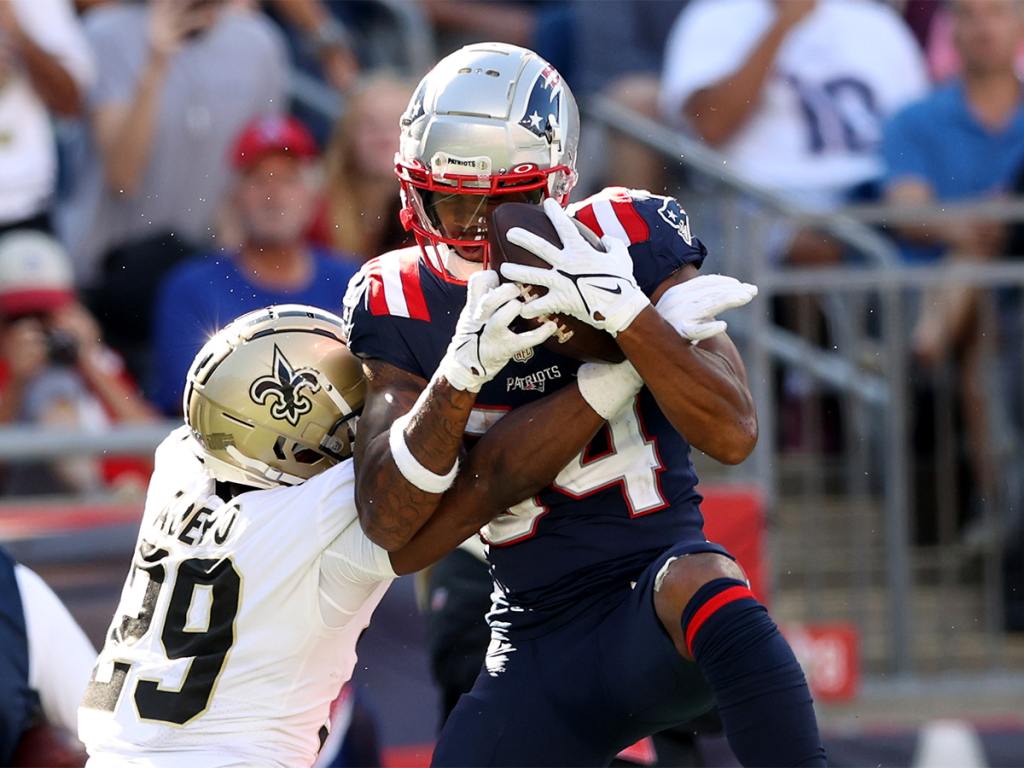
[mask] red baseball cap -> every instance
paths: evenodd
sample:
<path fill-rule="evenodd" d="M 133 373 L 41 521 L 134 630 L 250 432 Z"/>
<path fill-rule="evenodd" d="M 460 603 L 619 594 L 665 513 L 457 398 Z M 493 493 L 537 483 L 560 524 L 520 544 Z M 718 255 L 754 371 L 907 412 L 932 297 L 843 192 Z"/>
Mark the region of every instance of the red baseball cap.
<path fill-rule="evenodd" d="M 0 314 L 9 317 L 24 314 L 54 311 L 74 301 L 75 297 L 71 264 L 63 247 L 55 239 L 41 232 L 30 230 L 14 230 L 0 237 Z"/>
<path fill-rule="evenodd" d="M 305 159 L 316 158 L 319 153 L 315 139 L 301 122 L 290 116 L 276 115 L 259 116 L 249 122 L 235 140 L 232 155 L 232 163 L 236 169 L 247 169 L 269 154 L 282 153 Z"/>

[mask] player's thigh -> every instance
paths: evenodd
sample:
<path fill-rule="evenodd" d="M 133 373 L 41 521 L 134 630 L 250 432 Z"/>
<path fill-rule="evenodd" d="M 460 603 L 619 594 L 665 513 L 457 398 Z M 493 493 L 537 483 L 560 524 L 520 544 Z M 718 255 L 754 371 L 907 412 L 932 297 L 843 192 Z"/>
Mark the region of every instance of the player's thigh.
<path fill-rule="evenodd" d="M 600 668 L 609 708 L 617 713 L 619 737 L 627 745 L 641 736 L 690 720 L 710 710 L 713 705 L 712 693 L 698 667 L 680 655 L 672 638 L 660 618 L 655 606 L 659 577 L 670 558 L 683 556 L 691 548 L 681 547 L 666 552 L 643 573 L 629 596 L 605 620 L 596 635 L 601 648 L 602 661 Z"/>
<path fill-rule="evenodd" d="M 592 651 L 589 661 L 576 633 L 568 631 L 564 634 L 555 632 L 539 640 L 508 643 L 512 650 L 499 672 L 492 661 L 490 672 L 484 668 L 470 692 L 462 696 L 449 717 L 438 740 L 431 765 L 441 767 L 474 766 L 593 766 L 605 764 L 614 753 L 607 744 L 605 723 L 601 722 L 600 697 L 594 685 L 596 656 Z"/>

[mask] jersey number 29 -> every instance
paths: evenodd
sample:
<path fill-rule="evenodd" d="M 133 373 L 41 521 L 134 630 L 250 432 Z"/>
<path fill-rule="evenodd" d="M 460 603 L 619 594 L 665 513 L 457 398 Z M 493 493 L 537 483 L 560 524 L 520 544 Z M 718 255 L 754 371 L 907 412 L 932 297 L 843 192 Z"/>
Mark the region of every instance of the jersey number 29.
<path fill-rule="evenodd" d="M 172 686 L 161 680 L 139 678 L 132 693 L 139 719 L 180 725 L 184 725 L 207 710 L 215 686 L 234 641 L 234 620 L 238 611 L 241 579 L 231 560 L 191 558 L 181 562 L 175 571 L 173 589 L 162 624 L 160 637 L 168 660 L 189 659 L 179 686 Z M 169 553 L 142 543 L 130 578 L 133 584 L 143 571 L 149 578 L 136 615 L 125 614 L 111 629 L 110 640 L 116 646 L 127 646 L 137 642 L 152 629 L 154 614 L 166 575 L 162 561 Z M 123 661 L 115 661 L 108 680 L 98 680 L 99 665 L 94 671 L 83 700 L 83 706 L 112 712 L 116 707 L 132 665 Z"/>

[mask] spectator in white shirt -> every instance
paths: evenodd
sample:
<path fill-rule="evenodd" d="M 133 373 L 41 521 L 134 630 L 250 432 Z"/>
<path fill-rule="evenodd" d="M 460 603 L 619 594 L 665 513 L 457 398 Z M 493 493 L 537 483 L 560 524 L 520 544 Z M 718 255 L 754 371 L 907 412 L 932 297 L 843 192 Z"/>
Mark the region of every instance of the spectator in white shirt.
<path fill-rule="evenodd" d="M 50 208 L 57 177 L 57 156 L 50 115 L 73 116 L 79 112 L 86 91 L 92 84 L 95 69 L 91 53 L 69 0 L 4 0 L 0 5 L 0 232 L 23 228 L 51 230 Z"/>
<path fill-rule="evenodd" d="M 661 108 L 666 118 L 686 127 L 725 155 L 730 167 L 754 183 L 783 194 L 814 209 L 826 210 L 841 204 L 853 189 L 878 180 L 883 172 L 878 151 L 882 122 L 899 108 L 923 95 L 928 84 L 920 50 L 906 25 L 890 7 L 870 0 L 696 0 L 680 14 L 667 43 L 661 95 Z M 797 261 L 822 261 L 830 256 L 822 250 L 822 238 L 795 239 L 788 245 L 789 256 Z"/>

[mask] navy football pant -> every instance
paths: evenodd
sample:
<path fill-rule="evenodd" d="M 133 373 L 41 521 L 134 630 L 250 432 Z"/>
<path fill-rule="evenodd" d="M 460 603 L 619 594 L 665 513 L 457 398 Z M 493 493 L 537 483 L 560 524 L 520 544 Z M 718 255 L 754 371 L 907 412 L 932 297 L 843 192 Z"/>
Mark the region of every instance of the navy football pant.
<path fill-rule="evenodd" d="M 617 753 L 641 738 L 696 717 L 713 707 L 712 694 L 699 669 L 681 657 L 654 611 L 653 592 L 655 577 L 668 558 L 698 552 L 728 553 L 718 545 L 702 542 L 684 544 L 671 548 L 645 569 L 632 590 L 627 583 L 618 602 L 604 603 L 545 635 L 525 639 L 509 633 L 510 648 L 501 660 L 493 652 L 470 693 L 461 698 L 442 731 L 431 765 L 442 767 L 489 766 L 607 766 Z"/>

